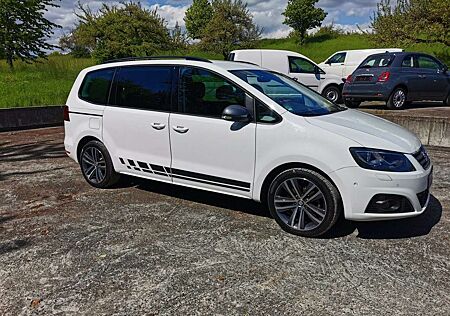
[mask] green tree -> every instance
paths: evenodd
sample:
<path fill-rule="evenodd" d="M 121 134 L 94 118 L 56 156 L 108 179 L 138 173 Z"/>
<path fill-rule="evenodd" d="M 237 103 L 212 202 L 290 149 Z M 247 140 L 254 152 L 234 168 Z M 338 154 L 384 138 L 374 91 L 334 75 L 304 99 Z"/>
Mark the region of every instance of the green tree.
<path fill-rule="evenodd" d="M 391 0 L 382 0 L 378 5 L 378 9 L 374 14 L 371 25 L 374 32 L 374 38 L 377 43 L 384 45 L 405 45 L 413 43 L 440 43 L 450 46 L 450 6 L 448 0 L 398 0 L 395 4 L 391 4 Z"/>
<path fill-rule="evenodd" d="M 184 19 L 187 31 L 189 36 L 193 39 L 200 39 L 206 27 L 212 18 L 213 12 L 212 6 L 208 0 L 194 0 L 191 6 L 187 10 Z"/>
<path fill-rule="evenodd" d="M 321 26 L 322 22 L 328 14 L 324 10 L 320 8 L 316 8 L 315 5 L 319 0 L 288 0 L 288 4 L 283 14 L 286 17 L 283 23 L 293 28 L 298 34 L 300 38 L 300 43 L 303 44 L 306 37 L 307 32 L 309 29 Z"/>
<path fill-rule="evenodd" d="M 51 0 L 0 0 L 0 56 L 6 59 L 9 66 L 12 70 L 14 60 L 19 59 L 26 62 L 30 62 L 35 60 L 40 57 L 46 58 L 46 51 L 57 47 L 46 42 L 53 33 L 53 29 L 59 26 L 44 18 L 44 14 L 48 9 L 48 7 L 59 7 Z"/>
<path fill-rule="evenodd" d="M 61 45 L 65 48 L 72 49 L 76 48 L 81 51 L 89 52 L 95 58 L 100 61 L 104 61 L 110 59 L 134 56 L 147 56 L 155 53 L 173 48 L 169 30 L 167 28 L 164 19 L 160 17 L 156 10 L 149 10 L 144 8 L 138 3 L 130 1 L 119 5 L 113 5 L 111 6 L 104 4 L 97 13 L 92 12 L 89 6 L 83 6 L 79 2 L 77 16 L 79 20 L 77 25 L 70 35 L 62 38 Z"/>
<path fill-rule="evenodd" d="M 213 0 L 212 4 L 213 12 L 212 18 L 207 25 L 201 38 L 201 46 L 208 50 L 221 53 L 226 58 L 231 50 L 238 48 L 245 48 L 252 47 L 256 41 L 260 38 L 262 31 L 257 25 L 253 23 L 253 18 L 246 5 L 240 0 Z"/>

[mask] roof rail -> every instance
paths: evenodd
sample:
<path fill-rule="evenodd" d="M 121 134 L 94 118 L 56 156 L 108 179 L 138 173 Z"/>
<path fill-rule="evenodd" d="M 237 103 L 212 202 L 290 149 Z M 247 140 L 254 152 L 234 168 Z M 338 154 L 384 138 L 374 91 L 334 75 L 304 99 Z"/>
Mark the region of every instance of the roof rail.
<path fill-rule="evenodd" d="M 133 61 L 146 60 L 154 60 L 175 59 L 181 59 L 193 61 L 198 61 L 203 62 L 212 63 L 210 60 L 203 58 L 187 56 L 149 56 L 145 57 L 129 57 L 116 59 L 108 60 L 101 64 L 105 64 L 117 62 Z"/>
<path fill-rule="evenodd" d="M 231 62 L 241 63 L 248 64 L 252 65 L 259 66 L 258 64 L 252 62 L 244 61 L 234 60 Z"/>

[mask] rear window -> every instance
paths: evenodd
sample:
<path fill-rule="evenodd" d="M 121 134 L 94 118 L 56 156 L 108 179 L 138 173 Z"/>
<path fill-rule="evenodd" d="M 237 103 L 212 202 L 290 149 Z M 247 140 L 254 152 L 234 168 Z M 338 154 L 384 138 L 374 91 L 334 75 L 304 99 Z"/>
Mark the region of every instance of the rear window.
<path fill-rule="evenodd" d="M 395 57 L 394 55 L 377 55 L 373 56 L 370 56 L 363 61 L 359 67 L 360 68 L 372 68 L 389 67 L 392 63 Z"/>
<path fill-rule="evenodd" d="M 115 70 L 114 68 L 108 68 L 90 72 L 86 75 L 80 88 L 79 94 L 79 98 L 88 102 L 96 104 L 105 105 L 108 103 L 108 97 L 111 84 L 112 80 Z"/>

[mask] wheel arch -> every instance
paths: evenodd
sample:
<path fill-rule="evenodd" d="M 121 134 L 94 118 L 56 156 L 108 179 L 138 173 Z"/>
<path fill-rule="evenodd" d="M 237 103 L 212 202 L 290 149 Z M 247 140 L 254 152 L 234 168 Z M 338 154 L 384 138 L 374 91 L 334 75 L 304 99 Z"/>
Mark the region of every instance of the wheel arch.
<path fill-rule="evenodd" d="M 101 140 L 96 137 L 95 137 L 91 135 L 87 135 L 89 136 L 85 136 L 80 139 L 77 145 L 76 154 L 77 159 L 79 162 L 79 158 L 81 153 L 82 148 L 89 142 L 94 140 L 97 141 L 101 142 Z"/>

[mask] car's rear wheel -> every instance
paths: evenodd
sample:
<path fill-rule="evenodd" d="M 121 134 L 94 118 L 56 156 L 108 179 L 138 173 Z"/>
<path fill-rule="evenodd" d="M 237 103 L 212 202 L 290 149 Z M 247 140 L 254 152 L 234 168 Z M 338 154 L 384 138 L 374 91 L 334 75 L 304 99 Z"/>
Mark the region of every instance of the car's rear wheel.
<path fill-rule="evenodd" d="M 355 101 L 345 100 L 344 102 L 345 106 L 347 106 L 349 108 L 358 108 L 360 106 L 361 102 L 359 101 Z"/>
<path fill-rule="evenodd" d="M 301 168 L 293 168 L 285 171 L 278 175 L 272 182 L 269 188 L 267 200 L 269 209 L 276 222 L 286 231 L 293 234 L 306 237 L 317 237 L 327 232 L 336 222 L 340 213 L 342 212 L 341 199 L 336 187 L 326 178 L 317 172 L 312 170 Z"/>
<path fill-rule="evenodd" d="M 407 93 L 405 89 L 401 88 L 396 88 L 392 93 L 389 98 L 387 102 L 387 108 L 397 110 L 404 109 L 408 104 L 407 97 Z"/>
<path fill-rule="evenodd" d="M 446 106 L 450 106 L 450 93 L 449 93 L 445 101 L 444 102 Z"/>
<path fill-rule="evenodd" d="M 322 95 L 323 96 L 330 101 L 334 103 L 337 103 L 341 101 L 341 90 L 336 86 L 329 86 L 323 90 Z"/>
<path fill-rule="evenodd" d="M 108 188 L 115 184 L 119 181 L 120 175 L 115 172 L 111 158 L 104 144 L 99 141 L 93 140 L 84 145 L 80 154 L 79 161 L 82 173 L 87 182 L 91 185 L 98 188 Z"/>

